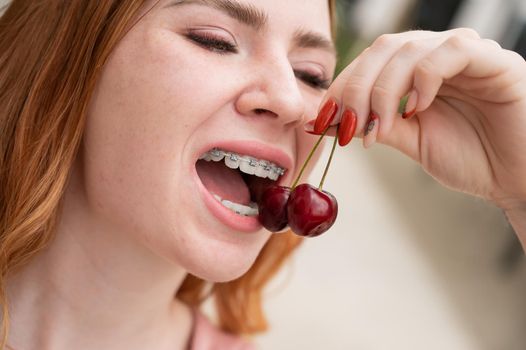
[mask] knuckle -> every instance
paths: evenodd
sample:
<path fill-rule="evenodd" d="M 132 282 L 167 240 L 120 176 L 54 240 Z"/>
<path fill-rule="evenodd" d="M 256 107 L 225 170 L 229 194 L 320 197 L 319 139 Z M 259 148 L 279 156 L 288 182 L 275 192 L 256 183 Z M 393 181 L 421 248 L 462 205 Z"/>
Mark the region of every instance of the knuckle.
<path fill-rule="evenodd" d="M 377 48 L 381 49 L 384 48 L 389 47 L 392 45 L 395 40 L 395 34 L 382 34 L 376 39 L 375 40 L 371 46 Z"/>
<path fill-rule="evenodd" d="M 452 31 L 457 35 L 475 39 L 480 39 L 480 37 L 479 33 L 475 30 L 471 28 L 464 27 L 458 28 L 457 28 Z"/>
<path fill-rule="evenodd" d="M 436 69 L 434 65 L 428 58 L 424 58 L 416 65 L 415 70 L 415 75 L 422 76 L 431 76 L 436 70 Z"/>
<path fill-rule="evenodd" d="M 447 39 L 444 45 L 456 51 L 456 50 L 460 50 L 466 48 L 467 45 L 466 40 L 463 36 L 455 35 Z"/>
<path fill-rule="evenodd" d="M 387 99 L 391 96 L 390 89 L 386 86 L 382 84 L 379 83 L 374 86 L 372 90 L 371 96 L 372 100 L 377 101 L 379 101 Z"/>
<path fill-rule="evenodd" d="M 367 89 L 366 85 L 362 82 L 358 80 L 349 80 L 345 85 L 345 89 L 344 89 L 342 98 L 344 103 L 350 103 L 352 99 L 353 100 L 354 100 L 365 93 L 363 92 L 367 91 Z"/>
<path fill-rule="evenodd" d="M 507 56 L 507 60 L 509 63 L 507 66 L 510 72 L 513 74 L 514 78 L 522 82 L 521 85 L 526 86 L 526 60 L 518 53 L 514 51 L 510 50 L 503 50 L 505 55 Z M 520 98 L 524 98 L 524 94 L 523 96 Z"/>
<path fill-rule="evenodd" d="M 523 67 L 524 68 L 526 68 L 526 61 L 523 57 L 522 55 L 515 51 L 509 50 L 505 50 L 505 52 L 513 63 Z"/>
<path fill-rule="evenodd" d="M 357 74 L 356 73 L 349 77 L 349 78 L 345 84 L 345 90 L 362 91 L 368 88 L 368 79 L 365 75 Z"/>
<path fill-rule="evenodd" d="M 412 55 L 416 53 L 421 52 L 423 48 L 423 44 L 421 42 L 417 41 L 409 41 L 402 46 L 402 52 L 408 54 L 408 55 Z"/>
<path fill-rule="evenodd" d="M 496 41 L 491 39 L 483 39 L 483 41 L 494 48 L 498 49 L 502 49 L 501 45 Z"/>

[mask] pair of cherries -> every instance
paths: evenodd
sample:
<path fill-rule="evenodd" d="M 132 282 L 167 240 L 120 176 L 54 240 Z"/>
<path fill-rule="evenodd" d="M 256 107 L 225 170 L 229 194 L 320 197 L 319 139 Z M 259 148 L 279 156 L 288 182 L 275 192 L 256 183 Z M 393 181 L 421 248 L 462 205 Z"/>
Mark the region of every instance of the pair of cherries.
<path fill-rule="evenodd" d="M 294 233 L 306 237 L 314 237 L 320 235 L 328 230 L 332 226 L 336 219 L 338 211 L 338 205 L 334 196 L 328 192 L 317 189 L 309 184 L 301 184 L 292 189 L 284 186 L 272 186 L 265 191 L 262 196 L 259 205 L 259 220 L 263 226 L 272 232 L 277 232 L 282 230 L 288 225 Z"/>
<path fill-rule="evenodd" d="M 338 109 L 336 102 L 328 101 L 321 110 L 314 126 L 314 134 L 321 134 L 320 138 L 311 151 L 292 187 L 272 186 L 266 189 L 258 202 L 259 208 L 259 220 L 264 227 L 273 232 L 282 231 L 288 224 L 294 233 L 307 237 L 315 237 L 327 231 L 335 222 L 338 211 L 338 205 L 334 196 L 328 192 L 322 190 L 323 183 L 328 171 L 333 155 L 338 137 L 340 125 L 338 127 L 328 162 L 318 189 L 308 184 L 297 184 L 306 166 L 325 135 Z M 356 116 L 352 118 L 343 118 L 341 123 L 343 128 L 341 146 L 346 145 L 352 137 L 356 128 Z M 407 112 L 406 107 L 410 96 L 404 96 L 400 102 L 398 111 L 405 120 L 415 114 L 415 110 Z"/>
<path fill-rule="evenodd" d="M 271 186 L 265 190 L 258 201 L 259 215 L 259 221 L 265 228 L 272 232 L 282 231 L 288 225 L 295 234 L 306 237 L 316 237 L 327 231 L 335 222 L 338 211 L 337 199 L 330 193 L 322 189 L 323 183 L 327 174 L 333 155 L 338 137 L 335 137 L 331 152 L 322 179 L 318 188 L 306 183 L 297 185 L 306 167 L 329 128 L 330 121 L 320 123 L 317 118 L 313 131 L 321 135 L 305 162 L 299 174 L 291 188 L 283 186 Z"/>

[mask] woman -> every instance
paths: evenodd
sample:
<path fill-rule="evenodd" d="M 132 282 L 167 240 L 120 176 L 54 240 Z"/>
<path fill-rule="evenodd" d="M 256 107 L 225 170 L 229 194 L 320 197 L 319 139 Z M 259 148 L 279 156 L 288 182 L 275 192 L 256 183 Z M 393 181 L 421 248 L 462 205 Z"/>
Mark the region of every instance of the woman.
<path fill-rule="evenodd" d="M 250 210 L 250 191 L 243 178 L 252 186 L 270 181 L 242 175 L 228 167 L 248 166 L 239 160 L 246 155 L 257 157 L 267 177 L 278 178 L 277 182 L 290 185 L 316 138 L 303 131 L 307 118 L 315 115 L 322 100 L 327 101 L 319 114 L 317 128 L 339 123 L 340 144 L 345 145 L 354 135 L 363 136 L 367 146 L 375 141 L 384 142 L 412 156 L 442 183 L 486 198 L 505 208 L 518 233 L 526 236 L 526 185 L 519 175 L 525 173 L 524 142 L 521 131 L 526 130 L 526 68 L 523 60 L 464 29 L 440 33 L 412 32 L 382 37 L 359 57 L 328 88 L 336 61 L 331 39 L 330 3 L 326 1 L 182 0 L 40 2 L 15 0 L 0 20 L 0 77 L 1 133 L 0 218 L 4 327 L 10 321 L 7 342 L 12 349 L 230 349 L 251 347 L 242 338 L 227 334 L 249 334 L 265 328 L 260 308 L 261 288 L 300 241 L 292 234 L 271 235 L 260 227 Z M 212 326 L 196 309 L 208 294 L 214 295 L 222 332 Z M 417 114 L 406 121 L 396 114 L 397 100 L 412 90 L 406 115 Z M 314 121 L 305 126 L 311 133 Z"/>
<path fill-rule="evenodd" d="M 248 190 L 237 170 L 198 159 L 214 147 L 271 160 L 288 169 L 281 181 L 290 182 L 297 167 L 316 139 L 301 130 L 305 115 L 314 115 L 334 68 L 328 1 L 316 1 L 311 4 L 214 1 L 126 1 L 13 1 L 0 23 L 2 131 L 1 221 L 2 281 L 5 288 L 10 322 L 8 345 L 15 349 L 161 349 L 206 348 L 206 341 L 226 350 L 244 344 L 215 331 L 193 308 L 209 293 L 214 294 L 222 328 L 233 333 L 250 333 L 265 328 L 260 308 L 260 290 L 299 240 L 292 234 L 270 237 L 252 217 L 239 216 L 217 202 L 211 193 L 236 202 L 247 201 Z M 201 281 L 219 282 L 212 289 Z M 301 14 L 291 16 L 300 6 Z"/>

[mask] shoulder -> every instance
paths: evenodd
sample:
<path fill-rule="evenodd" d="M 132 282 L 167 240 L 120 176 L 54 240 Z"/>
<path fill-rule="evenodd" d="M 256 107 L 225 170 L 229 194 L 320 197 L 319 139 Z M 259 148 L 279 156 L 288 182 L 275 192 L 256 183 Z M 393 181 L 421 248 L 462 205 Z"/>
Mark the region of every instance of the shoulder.
<path fill-rule="evenodd" d="M 192 338 L 192 343 L 191 350 L 256 350 L 257 348 L 247 340 L 238 336 L 225 332 L 221 330 L 210 322 L 207 317 L 200 313 L 199 311 L 195 310 L 194 315 L 194 328 Z"/>

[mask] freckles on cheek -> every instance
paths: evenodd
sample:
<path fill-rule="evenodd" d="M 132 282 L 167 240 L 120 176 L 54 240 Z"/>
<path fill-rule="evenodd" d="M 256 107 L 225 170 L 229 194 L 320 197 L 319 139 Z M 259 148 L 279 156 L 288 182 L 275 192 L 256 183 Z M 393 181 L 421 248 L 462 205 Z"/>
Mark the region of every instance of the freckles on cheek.
<path fill-rule="evenodd" d="M 200 81 L 200 74 L 205 73 L 197 60 L 188 53 L 183 45 L 177 45 L 177 41 L 173 37 L 175 34 L 168 32 L 161 32 L 153 36 L 149 43 L 150 65 L 156 76 L 160 78 L 159 83 L 163 84 L 163 86 L 171 91 L 175 91 L 183 94 L 190 91 L 183 89 L 185 87 L 191 88 L 194 92 L 198 86 L 195 82 Z"/>
<path fill-rule="evenodd" d="M 184 39 L 178 38 L 179 34 L 166 30 L 158 32 L 149 39 L 148 46 L 150 65 L 159 87 L 166 91 L 168 95 L 178 101 L 177 108 L 193 108 L 199 111 L 207 107 L 203 102 L 203 97 L 208 101 L 212 101 L 225 95 L 225 91 L 229 91 L 229 82 L 235 83 L 235 78 L 232 76 L 241 70 L 230 63 L 224 63 L 224 58 L 188 42 Z"/>

